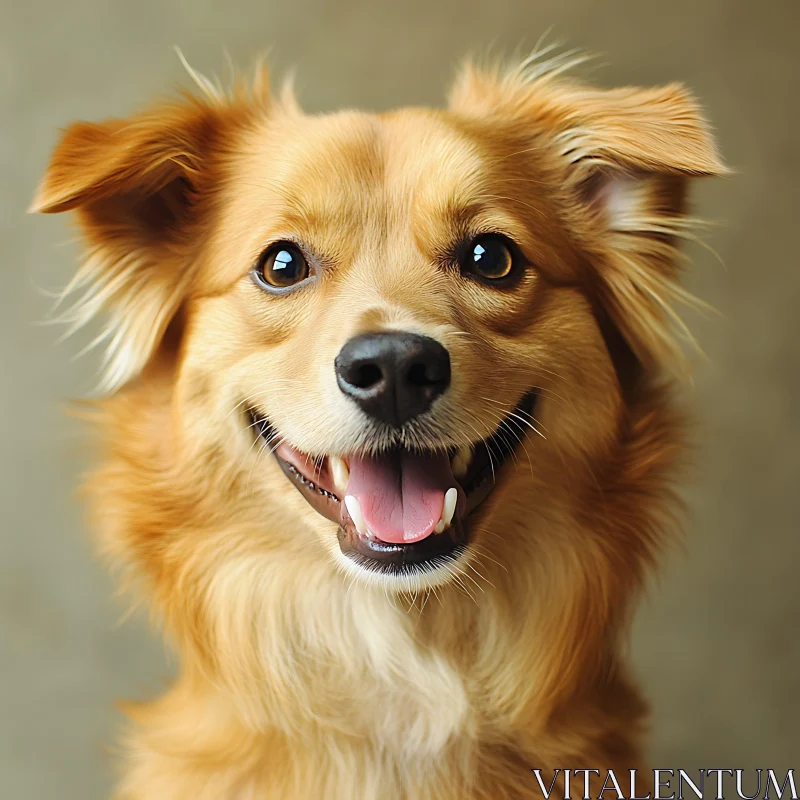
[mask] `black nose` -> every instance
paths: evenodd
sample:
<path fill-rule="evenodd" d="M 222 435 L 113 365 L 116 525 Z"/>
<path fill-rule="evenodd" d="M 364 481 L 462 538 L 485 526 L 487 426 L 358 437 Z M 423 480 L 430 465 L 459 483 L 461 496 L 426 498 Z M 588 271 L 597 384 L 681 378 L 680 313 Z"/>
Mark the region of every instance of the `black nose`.
<path fill-rule="evenodd" d="M 446 390 L 450 382 L 450 358 L 447 350 L 432 338 L 409 333 L 378 333 L 357 336 L 346 343 L 335 360 L 338 385 L 343 392 L 357 402 L 361 409 L 372 417 L 397 427 L 428 410 L 435 399 Z"/>

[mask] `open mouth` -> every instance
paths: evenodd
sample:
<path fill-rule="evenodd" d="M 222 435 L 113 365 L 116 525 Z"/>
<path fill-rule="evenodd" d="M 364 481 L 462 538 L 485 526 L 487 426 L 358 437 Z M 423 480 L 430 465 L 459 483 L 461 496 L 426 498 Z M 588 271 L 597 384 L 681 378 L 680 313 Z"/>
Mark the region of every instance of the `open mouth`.
<path fill-rule="evenodd" d="M 487 498 L 494 486 L 500 470 L 534 422 L 532 415 L 538 394 L 531 390 L 502 421 L 491 436 L 472 445 L 457 448 L 414 451 L 399 447 L 374 455 L 355 453 L 345 458 L 332 456 L 314 457 L 283 441 L 272 451 L 279 465 L 307 502 L 321 515 L 339 525 L 338 540 L 342 553 L 364 568 L 389 575 L 407 575 L 440 567 L 464 553 L 469 542 L 468 516 Z M 252 430 L 267 443 L 280 439 L 267 417 L 250 406 L 247 411 Z"/>

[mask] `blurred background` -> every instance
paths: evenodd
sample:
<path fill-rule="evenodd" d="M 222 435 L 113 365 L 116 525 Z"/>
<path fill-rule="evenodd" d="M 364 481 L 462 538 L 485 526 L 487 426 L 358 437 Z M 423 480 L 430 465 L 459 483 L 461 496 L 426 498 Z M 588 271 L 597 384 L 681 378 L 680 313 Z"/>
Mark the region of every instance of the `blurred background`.
<path fill-rule="evenodd" d="M 122 622 L 124 606 L 113 598 L 113 584 L 94 560 L 74 489 L 83 463 L 79 430 L 62 412 L 68 398 L 85 395 L 93 384 L 98 357 L 72 358 L 89 338 L 58 343 L 59 329 L 41 325 L 52 303 L 43 291 L 62 288 L 76 266 L 77 250 L 66 220 L 24 215 L 59 129 L 74 120 L 127 114 L 166 88 L 190 83 L 172 48 L 179 45 L 194 68 L 225 77 L 227 52 L 239 67 L 266 51 L 277 78 L 296 66 L 299 99 L 307 110 L 441 103 L 457 62 L 468 53 L 526 53 L 548 29 L 549 39 L 600 54 L 599 67 L 583 74 L 602 85 L 683 81 L 696 91 L 718 132 L 721 149 L 736 176 L 696 187 L 697 214 L 719 222 L 704 238 L 722 259 L 696 247 L 688 287 L 720 311 L 720 317 L 688 319 L 709 359 L 698 363 L 690 400 L 698 416 L 696 470 L 686 492 L 690 510 L 686 545 L 672 551 L 638 616 L 633 637 L 634 664 L 653 704 L 652 764 L 664 768 L 800 768 L 800 413 L 800 267 L 797 256 L 800 1 L 796 0 L 603 0 L 317 1 L 105 0 L 0 0 L 0 365 L 0 797 L 16 800 L 82 800 L 105 797 L 111 783 L 116 697 L 152 697 L 170 677 L 170 666 L 158 639 L 138 616 Z"/>

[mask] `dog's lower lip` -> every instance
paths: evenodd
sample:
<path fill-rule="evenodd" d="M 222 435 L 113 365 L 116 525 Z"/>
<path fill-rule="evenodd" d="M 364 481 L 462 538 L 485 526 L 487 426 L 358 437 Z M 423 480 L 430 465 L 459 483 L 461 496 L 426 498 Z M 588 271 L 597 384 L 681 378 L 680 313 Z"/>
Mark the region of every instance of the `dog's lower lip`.
<path fill-rule="evenodd" d="M 456 514 L 449 529 L 412 543 L 395 544 L 382 541 L 373 536 L 359 533 L 343 509 L 343 499 L 337 493 L 327 456 L 317 460 L 307 457 L 303 464 L 281 457 L 281 448 L 273 448 L 272 452 L 282 470 L 308 503 L 324 517 L 338 524 L 338 540 L 343 553 L 362 566 L 375 571 L 391 574 L 408 574 L 409 570 L 424 571 L 458 557 L 465 550 L 469 540 L 468 516 L 491 492 L 499 469 L 513 451 L 513 443 L 520 439 L 520 425 L 512 423 L 522 415 L 531 416 L 538 394 L 532 389 L 501 423 L 491 437 L 474 444 L 474 455 L 468 470 L 458 482 L 467 500 L 464 514 Z M 276 432 L 267 418 L 251 406 L 247 411 L 251 428 L 269 443 L 276 437 Z M 451 457 L 456 453 L 454 449 L 448 453 Z"/>

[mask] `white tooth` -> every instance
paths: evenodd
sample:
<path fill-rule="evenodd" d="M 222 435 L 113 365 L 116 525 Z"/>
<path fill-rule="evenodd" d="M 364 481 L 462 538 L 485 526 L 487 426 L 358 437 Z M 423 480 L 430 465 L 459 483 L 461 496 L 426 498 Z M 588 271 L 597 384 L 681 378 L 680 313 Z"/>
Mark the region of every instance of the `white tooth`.
<path fill-rule="evenodd" d="M 329 462 L 334 484 L 338 491 L 345 492 L 349 480 L 349 469 L 342 459 L 331 455 Z"/>
<path fill-rule="evenodd" d="M 451 467 L 456 477 L 463 477 L 467 472 L 473 456 L 473 450 L 471 446 L 465 445 L 459 448 L 451 460 Z"/>
<path fill-rule="evenodd" d="M 347 510 L 358 532 L 363 535 L 367 534 L 368 530 L 356 496 L 348 495 L 344 499 Z"/>
<path fill-rule="evenodd" d="M 454 514 L 458 497 L 458 493 L 456 487 L 451 487 L 445 494 L 443 511 L 441 521 L 443 521 L 446 527 L 450 525 Z"/>
<path fill-rule="evenodd" d="M 440 533 L 449 528 L 455 511 L 458 497 L 457 488 L 453 487 L 446 492 L 441 516 L 434 529 L 434 533 Z"/>

